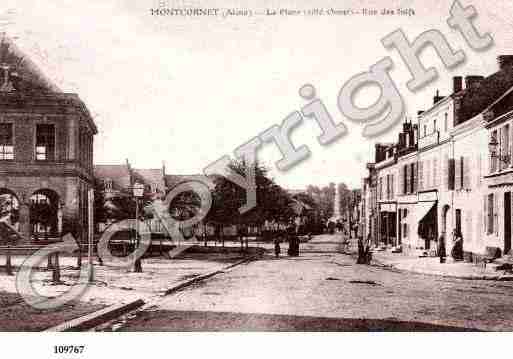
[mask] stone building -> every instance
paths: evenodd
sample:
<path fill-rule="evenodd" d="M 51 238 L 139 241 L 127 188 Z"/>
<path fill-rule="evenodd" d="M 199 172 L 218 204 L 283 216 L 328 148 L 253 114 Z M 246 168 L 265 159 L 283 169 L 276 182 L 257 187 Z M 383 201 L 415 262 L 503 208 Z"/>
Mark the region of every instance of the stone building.
<path fill-rule="evenodd" d="M 54 239 L 64 231 L 72 230 L 83 240 L 87 239 L 88 208 L 87 203 L 88 190 L 93 187 L 93 137 L 98 131 L 87 108 L 77 94 L 62 92 L 38 70 L 31 60 L 21 53 L 10 39 L 4 36 L 0 39 L 0 202 L 3 218 L 20 231 L 23 236 L 23 241 Z"/>

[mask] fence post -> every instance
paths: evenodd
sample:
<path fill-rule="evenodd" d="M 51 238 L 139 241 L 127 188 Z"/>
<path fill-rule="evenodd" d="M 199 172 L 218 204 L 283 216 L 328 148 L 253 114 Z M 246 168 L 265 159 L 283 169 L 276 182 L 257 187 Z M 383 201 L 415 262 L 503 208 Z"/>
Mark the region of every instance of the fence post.
<path fill-rule="evenodd" d="M 47 265 L 47 270 L 49 270 L 53 269 L 54 266 L 52 262 L 52 254 L 49 254 L 47 260 L 48 260 Z"/>
<path fill-rule="evenodd" d="M 6 262 L 6 271 L 7 275 L 13 275 L 11 259 L 11 252 L 9 247 L 7 247 Z"/>
<path fill-rule="evenodd" d="M 54 254 L 55 262 L 53 266 L 53 271 L 52 276 L 53 284 L 58 284 L 61 282 L 60 279 L 60 271 L 59 258 L 59 254 L 58 252 Z"/>

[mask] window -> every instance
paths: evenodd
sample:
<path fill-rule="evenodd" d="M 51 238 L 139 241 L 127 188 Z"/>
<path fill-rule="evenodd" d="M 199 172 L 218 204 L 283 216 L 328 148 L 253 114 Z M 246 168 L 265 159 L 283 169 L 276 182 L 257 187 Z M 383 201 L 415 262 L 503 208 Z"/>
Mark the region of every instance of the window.
<path fill-rule="evenodd" d="M 14 160 L 14 147 L 13 128 L 13 124 L 8 124 L 2 123 L 0 126 L 0 160 Z"/>
<path fill-rule="evenodd" d="M 40 160 L 43 161 L 47 160 L 51 161 L 55 159 L 55 126 L 52 124 L 38 124 L 36 127 L 36 160 Z"/>
<path fill-rule="evenodd" d="M 437 130 L 437 122 L 436 118 L 433 122 L 433 132 L 434 134 Z"/>
<path fill-rule="evenodd" d="M 444 115 L 444 131 L 447 132 L 448 130 L 448 115 L 446 112 Z"/>
<path fill-rule="evenodd" d="M 425 125 L 423 126 L 424 138 L 427 134 L 427 125 Z"/>

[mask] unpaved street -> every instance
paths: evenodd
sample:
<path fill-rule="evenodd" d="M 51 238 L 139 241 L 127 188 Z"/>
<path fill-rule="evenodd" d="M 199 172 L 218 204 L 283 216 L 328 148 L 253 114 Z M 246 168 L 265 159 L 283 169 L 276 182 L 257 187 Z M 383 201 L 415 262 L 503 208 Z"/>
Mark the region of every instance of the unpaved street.
<path fill-rule="evenodd" d="M 199 285 L 167 297 L 153 307 L 139 313 L 124 326 L 122 330 L 170 330 L 174 331 L 187 330 L 469 330 L 513 330 L 513 283 L 509 282 L 463 280 L 401 272 L 378 266 L 356 265 L 354 258 L 341 253 L 340 236 L 321 235 L 302 245 L 301 257 L 296 258 L 283 257 L 277 260 L 270 256 L 261 260 L 237 267 L 230 272 L 218 275 Z"/>

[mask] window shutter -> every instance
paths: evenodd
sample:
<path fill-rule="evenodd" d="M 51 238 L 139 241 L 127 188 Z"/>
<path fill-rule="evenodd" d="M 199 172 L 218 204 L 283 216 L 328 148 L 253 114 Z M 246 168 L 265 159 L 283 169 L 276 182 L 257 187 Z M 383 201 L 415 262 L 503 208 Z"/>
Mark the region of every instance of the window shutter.
<path fill-rule="evenodd" d="M 455 188 L 455 160 L 453 159 L 449 159 L 448 164 L 448 189 L 450 190 L 454 190 Z"/>
<path fill-rule="evenodd" d="M 391 183 L 390 187 L 391 193 L 391 199 L 394 198 L 394 176 L 392 173 L 390 176 Z"/>
<path fill-rule="evenodd" d="M 462 181 L 461 174 L 461 165 L 462 163 L 461 158 L 455 160 L 455 173 L 454 180 L 455 182 L 454 189 L 457 190 L 461 189 L 461 179 Z"/>
<path fill-rule="evenodd" d="M 489 196 L 485 195 L 483 197 L 483 231 L 486 235 L 488 232 L 488 227 L 487 229 L 488 219 L 488 197 Z"/>
<path fill-rule="evenodd" d="M 438 167 L 437 169 L 438 163 L 437 158 L 434 158 L 433 161 L 433 185 L 434 187 L 438 187 Z"/>
<path fill-rule="evenodd" d="M 411 172 L 411 167 L 410 165 L 406 165 L 405 168 L 405 173 L 406 173 L 405 177 L 406 181 L 405 186 L 405 192 L 406 194 L 410 193 L 410 186 L 411 178 L 410 180 Z"/>
<path fill-rule="evenodd" d="M 425 164 L 426 165 L 425 168 L 425 187 L 426 189 L 431 187 L 430 169 L 431 164 L 431 160 L 427 160 Z"/>
<path fill-rule="evenodd" d="M 481 154 L 478 154 L 477 157 L 477 166 L 476 171 L 477 175 L 476 180 L 476 187 L 480 187 L 481 185 L 482 167 L 482 161 Z"/>
<path fill-rule="evenodd" d="M 399 186 L 398 190 L 398 194 L 404 194 L 404 168 L 402 165 L 399 169 L 399 180 L 398 182 Z"/>
<path fill-rule="evenodd" d="M 418 164 L 419 167 L 418 168 L 419 188 L 419 190 L 423 190 L 424 188 L 424 180 L 423 165 L 423 161 L 419 161 Z"/>
<path fill-rule="evenodd" d="M 418 178 L 417 163 L 415 162 L 414 161 L 412 169 L 413 171 L 413 185 L 412 192 L 415 193 L 417 192 L 418 188 Z"/>
<path fill-rule="evenodd" d="M 466 158 L 462 158 L 463 162 L 462 161 L 463 173 L 463 187 L 466 189 L 471 189 L 471 180 L 470 173 L 471 161 L 471 157 L 469 156 L 464 157 Z"/>
<path fill-rule="evenodd" d="M 449 182 L 449 160 L 447 156 L 445 156 L 443 160 L 442 167 L 443 165 L 443 184 L 444 188 L 448 190 L 450 189 Z"/>
<path fill-rule="evenodd" d="M 472 210 L 471 212 L 470 210 L 466 212 L 465 220 L 466 218 L 466 232 L 464 237 L 466 241 L 471 242 L 472 242 L 473 235 L 472 226 Z"/>
<path fill-rule="evenodd" d="M 493 213 L 494 219 L 493 217 L 494 223 L 494 231 L 497 236 L 499 231 L 498 224 L 498 197 L 500 196 L 495 195 L 493 196 L 494 202 L 494 206 Z"/>

